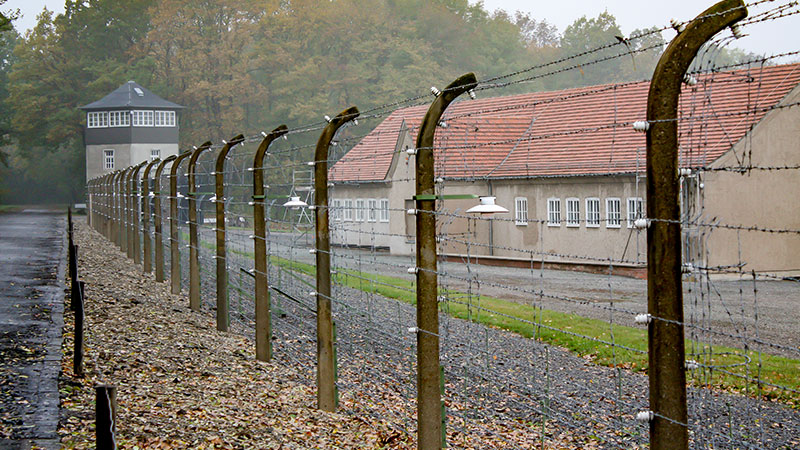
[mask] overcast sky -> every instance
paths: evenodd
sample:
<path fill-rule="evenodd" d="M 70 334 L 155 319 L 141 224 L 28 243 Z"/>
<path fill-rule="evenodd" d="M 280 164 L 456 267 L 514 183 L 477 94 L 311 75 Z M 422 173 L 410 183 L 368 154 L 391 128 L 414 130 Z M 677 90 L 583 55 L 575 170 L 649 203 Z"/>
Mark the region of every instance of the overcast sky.
<path fill-rule="evenodd" d="M 484 0 L 485 7 L 490 11 L 502 9 L 512 12 L 518 10 L 530 13 L 533 18 L 540 20 L 544 19 L 557 27 L 560 33 L 580 16 L 595 17 L 605 10 L 614 15 L 623 32 L 628 36 L 634 29 L 668 25 L 671 18 L 682 21 L 690 20 L 715 2 L 711 0 L 673 0 L 663 1 L 601 0 Z M 792 16 L 747 27 L 745 31 L 749 36 L 743 38 L 730 45 L 751 52 L 769 55 L 798 50 L 797 44 L 800 40 L 800 13 Z M 16 22 L 17 29 L 24 32 L 35 24 L 35 19 L 45 6 L 49 9 L 58 13 L 63 12 L 64 0 L 10 0 L 2 6 L 3 10 L 20 9 L 23 14 L 22 18 Z M 790 2 L 786 0 L 778 0 L 751 7 L 749 12 L 751 16 Z M 675 33 L 665 33 L 665 39 L 671 39 Z M 789 11 L 800 11 L 800 7 L 796 6 Z"/>

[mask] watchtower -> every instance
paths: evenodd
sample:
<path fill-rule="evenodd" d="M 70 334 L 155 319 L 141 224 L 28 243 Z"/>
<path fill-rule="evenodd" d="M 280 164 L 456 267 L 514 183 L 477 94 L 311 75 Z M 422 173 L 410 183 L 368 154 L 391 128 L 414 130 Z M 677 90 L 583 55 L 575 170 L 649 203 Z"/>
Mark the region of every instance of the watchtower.
<path fill-rule="evenodd" d="M 179 129 L 177 113 L 184 107 L 163 99 L 133 81 L 129 81 L 101 99 L 80 108 L 86 112 L 85 142 L 86 148 L 86 172 L 87 180 L 143 161 L 166 157 L 179 152 Z"/>

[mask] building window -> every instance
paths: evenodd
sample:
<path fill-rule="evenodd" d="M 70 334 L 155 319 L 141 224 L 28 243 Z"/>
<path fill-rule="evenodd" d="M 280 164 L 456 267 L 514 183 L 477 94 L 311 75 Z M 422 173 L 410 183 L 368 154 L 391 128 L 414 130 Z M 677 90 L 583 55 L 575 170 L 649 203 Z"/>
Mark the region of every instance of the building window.
<path fill-rule="evenodd" d="M 357 199 L 355 203 L 356 212 L 355 213 L 355 221 L 360 222 L 366 221 L 365 220 L 365 200 L 363 199 Z"/>
<path fill-rule="evenodd" d="M 627 228 L 633 228 L 635 220 L 643 217 L 643 203 L 642 198 L 627 198 Z"/>
<path fill-rule="evenodd" d="M 548 226 L 560 226 L 561 222 L 561 203 L 559 198 L 551 198 L 547 200 L 547 222 Z"/>
<path fill-rule="evenodd" d="M 108 113 L 109 117 L 109 127 L 125 127 L 130 125 L 130 115 L 129 111 L 112 111 Z"/>
<path fill-rule="evenodd" d="M 586 198 L 586 227 L 599 227 L 600 223 L 600 202 L 599 198 Z"/>
<path fill-rule="evenodd" d="M 154 111 L 154 125 L 157 127 L 175 127 L 175 111 Z"/>
<path fill-rule="evenodd" d="M 380 199 L 379 220 L 381 222 L 389 222 L 389 200 L 387 199 Z"/>
<path fill-rule="evenodd" d="M 343 220 L 346 221 L 353 221 L 353 200 L 351 199 L 345 199 L 343 202 L 344 206 L 343 207 Z"/>
<path fill-rule="evenodd" d="M 107 170 L 113 170 L 115 166 L 114 151 L 113 149 L 108 149 L 104 150 L 104 168 Z"/>
<path fill-rule="evenodd" d="M 618 198 L 606 198 L 606 228 L 619 228 L 621 225 L 621 200 Z"/>
<path fill-rule="evenodd" d="M 136 110 L 131 112 L 133 119 L 133 126 L 138 127 L 152 127 L 154 124 L 154 111 L 148 111 Z"/>
<path fill-rule="evenodd" d="M 377 222 L 377 199 L 368 199 L 367 202 L 367 209 L 368 207 L 367 216 L 367 222 Z"/>
<path fill-rule="evenodd" d="M 102 128 L 108 126 L 108 112 L 89 112 L 87 115 L 87 128 Z"/>
<path fill-rule="evenodd" d="M 161 156 L 160 149 L 151 149 L 150 158 L 151 161 L 159 160 Z"/>
<path fill-rule="evenodd" d="M 567 227 L 580 227 L 580 202 L 578 198 L 566 198 L 566 206 L 567 212 L 566 223 Z"/>
<path fill-rule="evenodd" d="M 333 199 L 331 202 L 330 213 L 331 219 L 334 221 L 341 221 L 341 199 Z"/>
<path fill-rule="evenodd" d="M 528 205 L 527 198 L 523 197 L 515 197 L 515 225 L 520 226 L 527 226 L 528 220 Z"/>

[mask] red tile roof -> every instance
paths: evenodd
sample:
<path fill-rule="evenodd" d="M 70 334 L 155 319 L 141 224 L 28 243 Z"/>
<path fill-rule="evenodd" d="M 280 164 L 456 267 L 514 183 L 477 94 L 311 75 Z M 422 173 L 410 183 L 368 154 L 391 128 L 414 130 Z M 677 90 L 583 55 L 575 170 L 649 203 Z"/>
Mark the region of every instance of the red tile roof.
<path fill-rule="evenodd" d="M 493 178 L 592 175 L 643 172 L 645 165 L 645 134 L 633 131 L 631 123 L 645 118 L 649 82 L 635 82 L 463 101 L 452 104 L 445 114 L 446 128 L 439 127 L 436 132 L 435 151 L 437 176 L 448 178 Z M 800 64 L 792 64 L 702 75 L 695 86 L 684 85 L 680 101 L 679 132 L 681 167 L 704 167 L 717 159 L 739 140 L 800 82 Z M 402 126 L 406 126 L 415 142 L 416 132 L 427 109 L 426 105 L 397 109 L 331 168 L 331 180 L 341 182 L 386 180 Z"/>

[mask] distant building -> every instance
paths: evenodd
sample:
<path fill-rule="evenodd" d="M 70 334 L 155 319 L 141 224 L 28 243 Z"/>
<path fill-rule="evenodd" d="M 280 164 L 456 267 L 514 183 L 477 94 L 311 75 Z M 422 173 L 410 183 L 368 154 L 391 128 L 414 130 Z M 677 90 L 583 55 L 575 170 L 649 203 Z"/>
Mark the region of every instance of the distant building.
<path fill-rule="evenodd" d="M 86 113 L 85 141 L 86 149 L 86 170 L 87 180 L 143 161 L 166 157 L 179 152 L 179 137 L 178 112 L 184 107 L 163 99 L 133 81 L 129 81 L 100 100 L 81 107 Z"/>
<path fill-rule="evenodd" d="M 459 259 L 468 257 L 488 262 L 530 264 L 530 258 L 545 258 L 549 264 L 606 271 L 612 262 L 615 271 L 643 274 L 647 259 L 646 230 L 636 228 L 635 221 L 646 213 L 646 136 L 633 130 L 631 123 L 645 119 L 649 82 L 643 81 L 455 102 L 447 111 L 436 135 L 435 169 L 438 193 L 491 195 L 511 212 L 503 218 L 475 222 L 465 212 L 476 200 L 446 199 L 438 206 L 453 215 L 441 220 L 439 232 L 448 235 L 440 241 L 440 256 Z M 800 229 L 800 201 L 792 193 L 800 180 L 800 150 L 800 63 L 699 75 L 696 85 L 684 85 L 680 100 L 679 153 L 682 210 L 687 222 L 707 224 L 720 223 L 729 227 L 688 226 L 683 229 L 684 263 L 734 271 L 741 270 L 797 276 L 800 265 L 800 239 L 795 232 L 781 232 Z M 414 255 L 415 218 L 405 213 L 414 207 L 415 158 L 413 148 L 427 105 L 397 109 L 331 168 L 332 244 L 379 248 L 401 255 Z"/>

